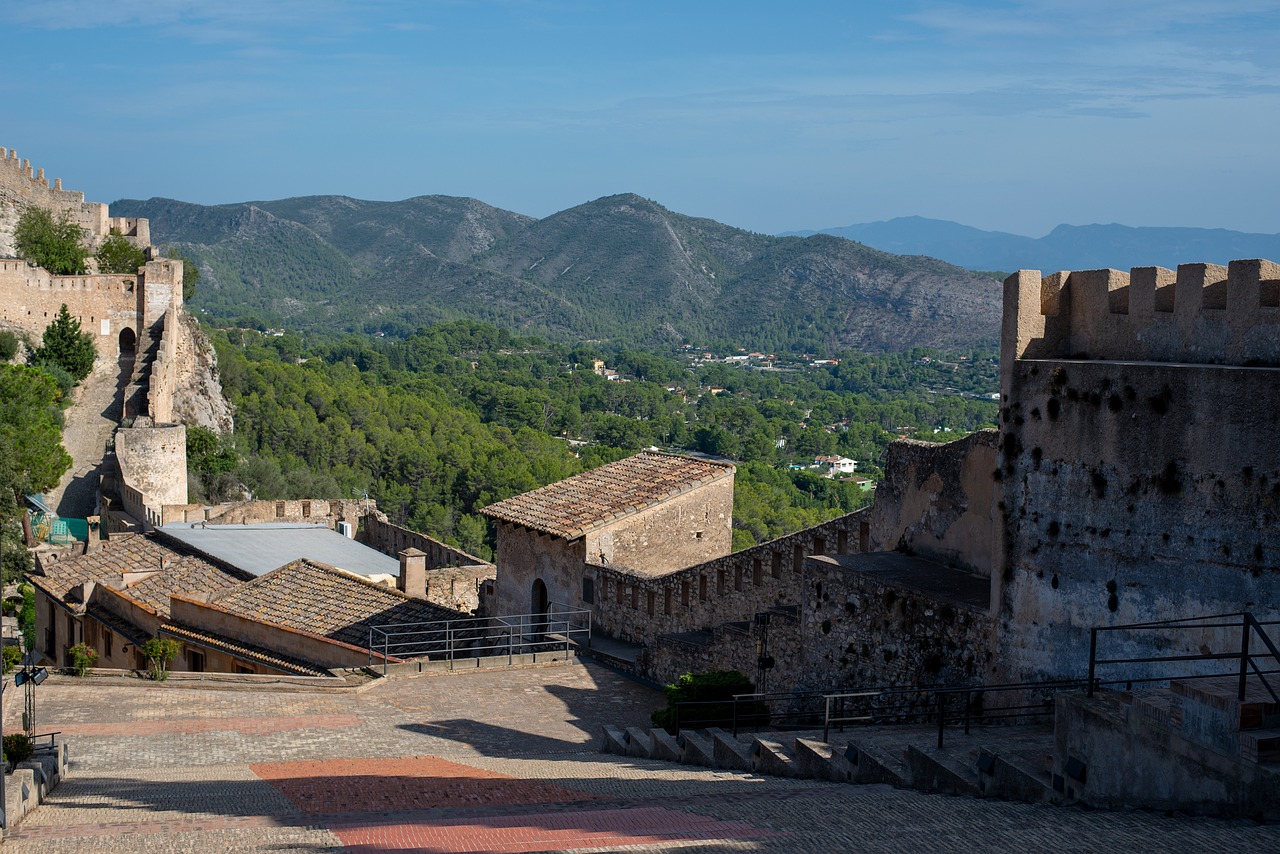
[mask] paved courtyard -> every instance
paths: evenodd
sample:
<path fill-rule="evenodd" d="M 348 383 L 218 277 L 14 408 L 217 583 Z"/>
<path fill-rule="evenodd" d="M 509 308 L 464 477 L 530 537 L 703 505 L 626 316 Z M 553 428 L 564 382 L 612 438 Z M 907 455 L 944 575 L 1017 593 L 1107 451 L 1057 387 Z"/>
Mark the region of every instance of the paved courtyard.
<path fill-rule="evenodd" d="M 46 803 L 7 835 L 5 852 L 406 851 L 454 852 L 631 851 L 1031 851 L 1280 851 L 1280 827 L 1141 813 L 1107 813 L 927 795 L 889 788 L 787 780 L 601 755 L 594 751 L 600 724 L 643 724 L 662 697 L 593 664 L 392 679 L 353 693 L 238 691 L 53 678 L 38 689 L 39 729 L 60 730 L 71 745 L 72 773 Z"/>

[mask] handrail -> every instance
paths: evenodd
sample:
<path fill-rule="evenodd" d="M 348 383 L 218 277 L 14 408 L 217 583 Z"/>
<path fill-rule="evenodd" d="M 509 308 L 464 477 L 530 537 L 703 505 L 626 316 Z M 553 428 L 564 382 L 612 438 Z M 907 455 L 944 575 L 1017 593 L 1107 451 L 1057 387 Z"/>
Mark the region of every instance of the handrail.
<path fill-rule="evenodd" d="M 563 645 L 567 653 L 574 642 L 590 645 L 591 611 L 561 607 L 561 612 L 532 613 L 489 617 L 471 617 L 422 622 L 374 625 L 368 626 L 369 667 L 373 668 L 375 649 L 381 652 L 383 676 L 387 675 L 392 658 L 403 659 L 436 656 L 448 661 L 452 670 L 457 659 L 474 658 L 488 652 L 499 655 L 505 652 L 509 663 L 514 663 L 514 655 L 552 644 Z"/>
<path fill-rule="evenodd" d="M 1280 650 L 1264 627 L 1280 625 L 1280 620 L 1260 620 L 1249 611 L 1233 613 L 1110 626 L 1095 626 L 1090 629 L 1090 642 L 1087 695 L 1091 697 L 1100 683 L 1097 677 L 1097 667 L 1130 664 L 1159 664 L 1167 662 L 1220 661 L 1239 661 L 1238 667 L 1230 673 L 1204 673 L 1189 675 L 1146 677 L 1112 681 L 1138 682 L 1165 681 L 1172 678 L 1184 679 L 1211 678 L 1232 675 L 1238 676 L 1237 698 L 1241 703 L 1245 700 L 1250 670 L 1274 701 L 1280 702 L 1280 696 L 1267 677 L 1279 671 L 1259 667 L 1258 659 L 1271 659 L 1280 664 Z M 1162 656 L 1156 655 L 1101 658 L 1098 653 L 1099 633 L 1136 631 L 1230 629 L 1237 629 L 1241 630 L 1238 650 Z M 1255 632 L 1266 650 L 1265 654 L 1250 653 L 1250 643 Z"/>

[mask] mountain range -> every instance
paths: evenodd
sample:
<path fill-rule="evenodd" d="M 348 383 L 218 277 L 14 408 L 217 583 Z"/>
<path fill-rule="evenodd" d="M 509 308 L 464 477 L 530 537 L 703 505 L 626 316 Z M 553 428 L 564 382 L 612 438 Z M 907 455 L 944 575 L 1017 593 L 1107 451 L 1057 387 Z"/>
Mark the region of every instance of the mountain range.
<path fill-rule="evenodd" d="M 1010 271 L 1035 268 L 1044 271 L 1114 268 L 1124 270 L 1139 266 L 1163 266 L 1174 270 L 1179 263 L 1205 262 L 1225 265 L 1231 260 L 1245 258 L 1280 258 L 1280 234 L 1247 233 L 1222 229 L 1155 227 L 1132 227 L 1118 224 L 1074 226 L 1061 224 L 1044 237 L 1035 238 L 1004 232 L 982 230 L 950 221 L 911 216 L 824 230 L 791 232 L 792 236 L 809 236 L 820 233 L 838 236 L 886 251 L 906 255 L 925 255 L 973 270 Z"/>
<path fill-rule="evenodd" d="M 561 339 L 619 343 L 728 343 L 757 349 L 832 352 L 848 346 L 873 353 L 922 346 L 954 348 L 991 344 L 998 335 L 1001 289 L 997 280 L 931 258 L 903 257 L 829 235 L 772 237 L 677 213 L 632 193 L 601 198 L 537 220 L 468 198 L 425 195 L 393 203 L 324 195 L 210 206 L 167 199 L 121 200 L 110 205 L 113 216 L 148 217 L 154 243 L 170 246 L 197 263 L 203 276 L 192 305 L 223 321 L 262 325 L 403 334 L 432 321 L 467 317 Z"/>

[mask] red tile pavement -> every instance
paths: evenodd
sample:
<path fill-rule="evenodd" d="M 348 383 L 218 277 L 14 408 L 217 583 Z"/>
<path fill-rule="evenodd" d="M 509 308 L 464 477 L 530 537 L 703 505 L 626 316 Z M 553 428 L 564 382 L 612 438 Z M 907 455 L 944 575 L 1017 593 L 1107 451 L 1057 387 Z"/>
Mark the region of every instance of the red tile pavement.
<path fill-rule="evenodd" d="M 74 736 L 141 736 L 171 733 L 197 733 L 221 731 L 233 731 L 250 735 L 259 735 L 308 729 L 332 729 L 358 726 L 364 721 L 356 714 L 314 714 L 300 715 L 254 717 L 196 718 L 172 720 L 146 720 L 100 723 L 75 723 L 58 725 L 59 732 L 64 738 Z"/>
<path fill-rule="evenodd" d="M 250 770 L 261 779 L 268 782 L 302 811 L 315 814 L 534 804 L 609 800 L 540 780 L 521 779 L 429 756 L 419 757 L 372 759 L 343 759 L 250 764 Z"/>
<path fill-rule="evenodd" d="M 719 819 L 657 807 L 649 808 L 586 811 L 350 827 L 329 827 L 349 851 L 370 854 L 383 851 L 408 850 L 454 854 L 537 852 L 542 851 L 685 843 L 718 840 L 741 840 L 781 835 L 742 822 Z"/>

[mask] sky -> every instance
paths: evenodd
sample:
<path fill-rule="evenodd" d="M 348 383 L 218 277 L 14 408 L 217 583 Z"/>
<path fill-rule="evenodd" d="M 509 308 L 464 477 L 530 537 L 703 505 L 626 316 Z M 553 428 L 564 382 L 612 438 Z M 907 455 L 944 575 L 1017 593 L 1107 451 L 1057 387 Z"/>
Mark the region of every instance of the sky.
<path fill-rule="evenodd" d="M 915 214 L 1038 237 L 1060 223 L 1208 227 L 1277 234 L 1280 223 L 1280 0 L 1004 0 L 1000 2 L 827 2 L 544 0 L 250 0 L 11 0 L 4 4 L 5 49 L 0 54 L 0 143 L 94 201 L 161 196 L 210 205 L 325 193 L 388 201 L 429 194 L 463 195 L 538 218 L 613 193 L 635 192 L 673 210 L 764 233 L 826 228 Z"/>

